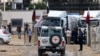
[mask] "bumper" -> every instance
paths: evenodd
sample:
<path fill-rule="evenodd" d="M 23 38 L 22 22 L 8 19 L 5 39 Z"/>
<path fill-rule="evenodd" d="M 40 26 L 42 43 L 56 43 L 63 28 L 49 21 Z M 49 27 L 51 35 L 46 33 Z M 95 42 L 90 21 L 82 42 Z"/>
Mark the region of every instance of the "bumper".
<path fill-rule="evenodd" d="M 8 37 L 4 39 L 4 42 L 10 42 L 11 41 L 11 37 L 8 38 Z"/>
<path fill-rule="evenodd" d="M 38 47 L 39 50 L 46 51 L 60 51 L 65 50 L 65 47 Z"/>

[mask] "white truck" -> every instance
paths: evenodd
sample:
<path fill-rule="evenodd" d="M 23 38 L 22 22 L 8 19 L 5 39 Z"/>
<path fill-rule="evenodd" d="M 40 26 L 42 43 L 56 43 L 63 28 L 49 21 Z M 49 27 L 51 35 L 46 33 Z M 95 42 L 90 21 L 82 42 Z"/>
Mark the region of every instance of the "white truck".
<path fill-rule="evenodd" d="M 100 30 L 100 10 L 90 10 L 89 12 L 90 16 L 90 31 L 91 43 L 94 41 L 95 41 L 95 39 L 99 40 L 100 38 L 99 39 L 100 33 L 99 34 Z M 83 32 L 86 28 L 87 33 L 88 32 L 87 29 L 86 19 L 87 13 L 88 11 L 84 11 L 84 12 L 83 16 L 81 16 L 78 22 L 78 26 Z M 89 38 L 88 40 L 89 36 L 88 38 L 88 33 L 85 35 L 86 36 L 85 43 L 87 42 L 88 44 Z"/>
<path fill-rule="evenodd" d="M 90 18 L 90 25 L 93 27 L 95 27 L 99 25 L 100 23 L 100 10 L 91 10 L 90 12 L 89 10 Z M 86 20 L 87 12 L 89 11 L 84 11 L 84 12 L 83 16 L 80 17 L 78 23 L 78 27 L 82 29 L 80 30 L 82 30 L 86 29 L 87 25 L 86 24 Z"/>
<path fill-rule="evenodd" d="M 48 16 L 46 17 L 44 17 L 43 24 L 41 25 L 46 26 L 51 26 L 49 25 L 55 26 L 59 26 L 64 28 L 65 31 L 68 27 L 70 30 L 74 30 L 72 29 L 75 28 L 78 24 L 77 23 L 78 21 L 77 16 L 79 15 L 67 15 L 69 14 L 65 11 L 59 11 L 51 10 L 48 14 Z"/>

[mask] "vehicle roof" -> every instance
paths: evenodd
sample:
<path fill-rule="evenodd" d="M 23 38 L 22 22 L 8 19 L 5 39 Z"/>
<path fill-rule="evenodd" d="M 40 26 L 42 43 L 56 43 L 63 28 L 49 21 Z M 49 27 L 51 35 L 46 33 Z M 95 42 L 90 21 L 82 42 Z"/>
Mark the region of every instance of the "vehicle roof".
<path fill-rule="evenodd" d="M 48 16 L 49 17 L 66 17 L 67 15 L 66 11 L 62 11 L 53 10 L 49 11 Z"/>
<path fill-rule="evenodd" d="M 100 10 L 89 10 L 89 12 L 90 17 L 94 17 L 92 18 L 100 16 Z M 83 17 L 86 17 L 88 12 L 88 11 L 84 11 Z"/>
<path fill-rule="evenodd" d="M 62 27 L 57 27 L 51 26 L 47 27 L 49 26 L 43 26 L 40 28 L 45 29 L 50 29 L 48 28 L 57 29 L 62 29 Z"/>

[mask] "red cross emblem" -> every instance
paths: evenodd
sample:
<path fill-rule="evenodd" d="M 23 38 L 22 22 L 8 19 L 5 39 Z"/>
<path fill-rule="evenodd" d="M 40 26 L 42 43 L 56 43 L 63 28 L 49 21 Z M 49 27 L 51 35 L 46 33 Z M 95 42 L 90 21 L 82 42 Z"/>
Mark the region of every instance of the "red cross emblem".
<path fill-rule="evenodd" d="M 54 38 L 55 42 L 57 41 L 57 38 Z"/>

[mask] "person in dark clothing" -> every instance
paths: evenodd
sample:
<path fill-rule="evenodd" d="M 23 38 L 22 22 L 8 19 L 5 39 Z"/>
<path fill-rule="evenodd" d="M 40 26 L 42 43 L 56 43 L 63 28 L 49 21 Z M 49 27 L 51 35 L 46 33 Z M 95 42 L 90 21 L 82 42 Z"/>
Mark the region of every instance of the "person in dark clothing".
<path fill-rule="evenodd" d="M 84 29 L 83 34 L 83 43 L 86 44 L 86 43 L 87 39 L 86 41 L 87 35 L 86 29 Z"/>
<path fill-rule="evenodd" d="M 28 28 L 29 26 L 27 22 L 24 26 L 24 33 L 28 33 Z"/>
<path fill-rule="evenodd" d="M 77 38 L 78 33 L 77 32 L 76 28 L 74 28 L 71 35 L 72 35 L 71 41 L 73 41 L 76 45 L 78 43 Z"/>
<path fill-rule="evenodd" d="M 21 27 L 19 25 L 17 28 L 18 36 L 18 38 L 21 39 Z"/>
<path fill-rule="evenodd" d="M 83 49 L 83 33 L 81 29 L 79 29 L 78 33 L 79 43 L 80 47 L 79 51 L 82 51 Z"/>
<path fill-rule="evenodd" d="M 12 32 L 12 28 L 10 27 L 12 27 L 10 23 L 9 22 L 8 29 L 9 33 L 12 34 L 14 34 Z"/>

